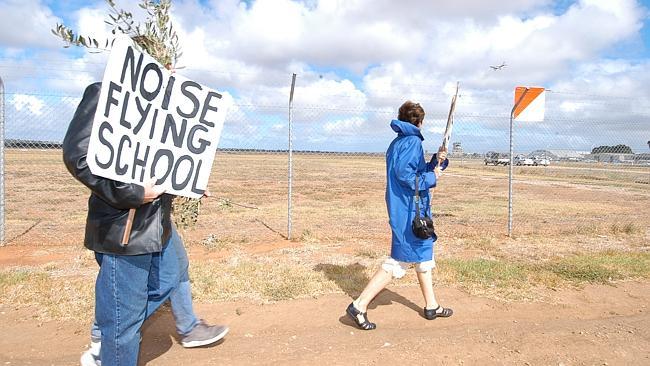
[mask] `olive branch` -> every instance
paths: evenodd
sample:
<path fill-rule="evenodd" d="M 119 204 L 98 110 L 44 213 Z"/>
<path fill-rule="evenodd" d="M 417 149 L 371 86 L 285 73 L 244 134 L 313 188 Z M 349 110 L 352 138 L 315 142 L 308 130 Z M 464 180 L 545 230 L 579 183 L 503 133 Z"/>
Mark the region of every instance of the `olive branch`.
<path fill-rule="evenodd" d="M 104 22 L 112 27 L 112 34 L 120 33 L 128 36 L 141 48 L 164 66 L 169 67 L 174 66 L 182 54 L 177 33 L 173 28 L 169 15 L 172 0 L 161 0 L 157 2 L 150 0 L 143 0 L 138 6 L 148 14 L 144 24 L 136 24 L 132 13 L 117 7 L 114 0 L 106 0 L 110 10 L 108 17 Z M 102 51 L 108 50 L 114 40 L 105 40 L 101 43 L 94 37 L 81 35 L 63 24 L 58 24 L 50 31 L 65 42 L 65 47 L 80 46 L 95 50 Z"/>

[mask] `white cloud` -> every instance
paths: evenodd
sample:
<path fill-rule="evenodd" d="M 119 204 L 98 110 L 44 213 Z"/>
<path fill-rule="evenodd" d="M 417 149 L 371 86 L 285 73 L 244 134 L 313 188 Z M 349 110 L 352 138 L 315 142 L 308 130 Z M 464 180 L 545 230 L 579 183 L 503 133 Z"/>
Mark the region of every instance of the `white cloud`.
<path fill-rule="evenodd" d="M 568 113 L 572 113 L 577 111 L 582 108 L 580 103 L 565 101 L 560 104 L 560 108 L 563 112 Z"/>
<path fill-rule="evenodd" d="M 361 117 L 355 117 L 346 119 L 327 122 L 323 127 L 323 130 L 330 135 L 336 136 L 337 135 L 352 135 L 360 133 L 363 129 L 366 123 L 365 119 Z"/>
<path fill-rule="evenodd" d="M 0 23 L 0 47 L 7 47 L 23 48 L 34 47 L 40 47 L 53 48 L 60 45 L 50 31 L 54 27 L 57 22 L 61 22 L 60 18 L 53 15 L 52 11 L 38 0 L 7 0 L 0 3 L 0 14 L 2 14 L 2 20 Z"/>
<path fill-rule="evenodd" d="M 231 92 L 237 108 L 229 114 L 241 134 L 255 127 L 255 133 L 283 134 L 281 121 L 286 119 L 291 72 L 298 73 L 295 95 L 294 122 L 299 125 L 313 125 L 311 139 L 321 139 L 320 133 L 357 129 L 374 136 L 387 129 L 386 125 L 401 103 L 408 99 L 420 102 L 427 112 L 425 132 L 438 135 L 444 126 L 455 82 L 460 81 L 461 93 L 456 112 L 459 119 L 470 120 L 477 134 L 489 135 L 507 123 L 514 85 L 549 86 L 547 111 L 550 118 L 596 118 L 594 126 L 613 120 L 638 120 L 649 113 L 646 106 L 650 103 L 650 69 L 648 60 L 635 61 L 605 57 L 622 45 L 640 38 L 640 30 L 649 13 L 637 0 L 579 0 L 561 9 L 553 0 L 459 0 L 452 2 L 401 0 L 262 0 L 242 2 L 235 0 L 175 0 L 171 17 L 181 38 L 183 55 L 178 72 L 216 89 Z M 81 56 L 76 52 L 60 50 L 38 52 L 38 60 L 10 60 L 11 82 L 41 78 L 46 88 L 76 95 L 88 83 L 101 77 L 105 54 Z M 17 18 L 24 7 L 35 14 L 29 21 L 48 31 L 58 18 L 38 0 L 8 0 L 0 5 L 0 10 Z M 103 22 L 107 7 L 96 5 L 74 11 L 78 31 L 100 38 L 107 34 L 108 28 Z M 21 35 L 1 31 L 0 42 L 7 47 L 50 47 L 55 38 L 34 32 Z M 135 2 L 122 2 L 138 17 L 143 15 Z M 505 61 L 507 65 L 497 72 L 488 67 Z M 4 56 L 21 54 L 4 48 Z M 610 98 L 592 98 L 588 95 L 610 96 Z"/>
<path fill-rule="evenodd" d="M 104 21 L 108 19 L 106 13 L 106 7 L 88 8 L 79 9 L 76 13 L 77 23 L 76 31 L 81 35 L 90 37 L 96 39 L 100 45 L 100 47 L 104 47 L 106 40 L 111 41 L 114 37 L 108 24 Z"/>
<path fill-rule="evenodd" d="M 13 106 L 15 110 L 19 111 L 28 110 L 32 115 L 39 116 L 43 114 L 43 109 L 46 103 L 41 99 L 33 95 L 19 94 L 14 94 L 10 102 Z"/>

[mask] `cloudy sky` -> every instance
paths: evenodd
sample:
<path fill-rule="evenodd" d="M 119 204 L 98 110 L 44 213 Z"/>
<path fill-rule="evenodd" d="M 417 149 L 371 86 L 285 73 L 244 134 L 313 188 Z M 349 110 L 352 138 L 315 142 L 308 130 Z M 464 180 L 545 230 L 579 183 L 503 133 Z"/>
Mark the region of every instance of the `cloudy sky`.
<path fill-rule="evenodd" d="M 547 87 L 545 122 L 516 125 L 516 149 L 523 152 L 540 148 L 586 150 L 601 145 L 627 144 L 636 152 L 647 152 L 650 138 L 650 2 L 641 0 L 465 0 L 443 1 L 409 0 L 256 0 L 174 0 L 171 19 L 179 33 L 183 54 L 178 64 L 179 73 L 232 95 L 236 102 L 224 126 L 221 147 L 286 149 L 289 89 L 292 72 L 297 74 L 293 123 L 296 149 L 347 151 L 384 151 L 393 134 L 387 125 L 402 101 L 409 99 L 421 102 L 427 113 L 424 131 L 426 148 L 432 150 L 439 144 L 456 81 L 461 84 L 453 141 L 460 142 L 466 151 L 507 150 L 509 118 L 515 85 Z M 0 71 L 7 93 L 7 137 L 60 141 L 85 85 L 100 79 L 108 52 L 92 53 L 79 48 L 62 48 L 63 43 L 49 32 L 59 22 L 81 32 L 99 39 L 110 37 L 110 29 L 104 22 L 108 9 L 105 1 L 0 0 Z M 116 0 L 117 4 L 143 19 L 135 1 Z M 499 71 L 489 67 L 506 63 Z"/>

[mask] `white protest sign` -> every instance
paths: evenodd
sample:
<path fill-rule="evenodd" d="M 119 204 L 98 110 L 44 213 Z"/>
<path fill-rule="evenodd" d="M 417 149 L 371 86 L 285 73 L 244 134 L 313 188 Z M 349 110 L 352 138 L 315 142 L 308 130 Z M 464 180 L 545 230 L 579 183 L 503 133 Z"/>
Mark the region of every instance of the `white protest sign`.
<path fill-rule="evenodd" d="M 87 160 L 91 172 L 96 175 L 126 183 L 144 184 L 154 177 L 157 185 L 162 186 L 167 193 L 196 198 L 201 196 L 206 189 L 214 158 L 222 129 L 226 111 L 230 104 L 230 98 L 226 99 L 222 94 L 182 76 L 170 72 L 148 55 L 138 51 L 129 38 L 124 37 L 115 39 L 104 74 L 100 96 L 90 138 Z"/>

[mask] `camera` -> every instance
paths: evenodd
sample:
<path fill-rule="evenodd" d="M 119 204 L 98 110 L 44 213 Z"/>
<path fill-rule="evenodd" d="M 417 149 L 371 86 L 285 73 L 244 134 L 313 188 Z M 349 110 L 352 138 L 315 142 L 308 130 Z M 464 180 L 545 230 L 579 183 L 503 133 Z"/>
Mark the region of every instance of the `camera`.
<path fill-rule="evenodd" d="M 412 229 L 414 233 L 418 238 L 423 239 L 433 238 L 434 240 L 437 239 L 437 235 L 435 233 L 433 222 L 431 218 L 427 216 L 421 217 L 420 218 L 418 214 L 414 219 L 412 225 Z"/>

